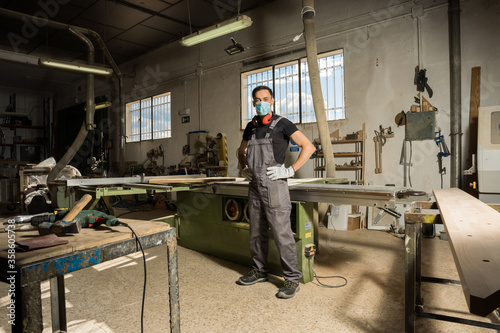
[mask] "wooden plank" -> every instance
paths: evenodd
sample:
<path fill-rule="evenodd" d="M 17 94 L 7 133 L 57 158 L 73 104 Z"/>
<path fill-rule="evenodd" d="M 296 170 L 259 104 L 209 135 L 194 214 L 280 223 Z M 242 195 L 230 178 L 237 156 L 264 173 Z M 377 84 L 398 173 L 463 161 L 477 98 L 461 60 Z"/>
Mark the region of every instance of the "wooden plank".
<path fill-rule="evenodd" d="M 472 155 L 477 155 L 478 124 L 478 110 L 480 106 L 480 91 L 481 71 L 481 67 L 472 67 L 471 80 L 470 105 L 469 130 L 469 150 L 467 168 L 472 167 Z M 478 198 L 477 186 L 473 186 L 474 182 L 476 185 L 478 181 L 477 171 L 470 175 L 466 175 L 466 188 L 468 193 Z"/>
<path fill-rule="evenodd" d="M 463 290 L 471 313 L 482 316 L 486 316 L 500 306 L 500 213 L 474 197 L 457 188 L 439 189 L 433 191 L 448 235 L 453 255 L 461 281 Z"/>
<path fill-rule="evenodd" d="M 231 181 L 235 181 L 237 177 L 205 177 L 203 178 L 186 178 L 164 179 L 150 179 L 149 182 L 151 184 L 169 184 L 190 183 L 203 183 L 210 182 Z"/>

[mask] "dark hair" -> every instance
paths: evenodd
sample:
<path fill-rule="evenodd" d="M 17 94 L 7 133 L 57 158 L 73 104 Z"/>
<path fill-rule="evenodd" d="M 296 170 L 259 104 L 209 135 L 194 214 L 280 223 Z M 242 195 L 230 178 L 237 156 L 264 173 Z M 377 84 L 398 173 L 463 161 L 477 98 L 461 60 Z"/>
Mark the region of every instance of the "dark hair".
<path fill-rule="evenodd" d="M 252 94 L 252 98 L 254 99 L 257 92 L 261 90 L 268 90 L 272 98 L 274 98 L 272 89 L 267 86 L 260 85 L 262 86 L 257 86 L 257 87 L 253 89 Z"/>

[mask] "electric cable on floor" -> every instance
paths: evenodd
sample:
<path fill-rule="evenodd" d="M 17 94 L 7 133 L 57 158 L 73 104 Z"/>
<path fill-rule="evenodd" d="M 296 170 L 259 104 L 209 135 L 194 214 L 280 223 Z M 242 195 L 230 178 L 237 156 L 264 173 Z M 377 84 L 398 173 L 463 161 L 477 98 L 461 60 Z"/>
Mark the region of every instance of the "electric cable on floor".
<path fill-rule="evenodd" d="M 329 276 L 323 277 L 316 275 L 316 274 L 313 267 L 311 262 L 311 258 L 313 258 L 316 252 L 316 245 L 314 244 L 309 244 L 305 245 L 305 255 L 308 260 L 309 267 L 320 286 L 326 287 L 329 288 L 339 288 L 344 286 L 348 283 L 347 279 L 341 276 Z M 345 283 L 344 283 L 340 285 L 330 285 L 322 283 L 319 279 L 329 279 L 331 278 L 336 278 L 344 280 Z"/>
<path fill-rule="evenodd" d="M 139 238 L 135 232 L 127 223 L 117 221 L 116 225 L 118 225 L 125 226 L 129 228 L 134 235 L 141 250 L 143 258 L 144 268 L 144 277 L 143 294 L 142 298 L 141 317 L 141 333 L 143 332 L 144 312 L 145 297 L 146 291 L 147 276 L 146 263 L 146 259 L 144 251 L 141 243 Z"/>
<path fill-rule="evenodd" d="M 316 275 L 316 274 L 311 264 L 311 257 L 309 257 L 308 260 L 310 268 L 313 272 L 313 274 L 319 284 L 320 285 L 324 287 L 331 288 L 339 288 L 344 286 L 348 283 L 347 279 L 341 276 L 326 276 L 324 277 Z M 332 278 L 336 278 L 341 279 L 345 281 L 343 284 L 339 285 L 330 285 L 322 283 L 319 279 L 330 279 Z"/>

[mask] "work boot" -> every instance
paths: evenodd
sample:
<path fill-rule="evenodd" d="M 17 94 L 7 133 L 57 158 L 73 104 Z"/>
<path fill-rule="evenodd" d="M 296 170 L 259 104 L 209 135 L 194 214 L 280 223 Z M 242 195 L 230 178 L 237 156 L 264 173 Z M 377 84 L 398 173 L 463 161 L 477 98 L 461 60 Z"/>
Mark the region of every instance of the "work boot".
<path fill-rule="evenodd" d="M 241 285 L 252 285 L 259 282 L 264 282 L 268 281 L 268 277 L 267 273 L 261 273 L 254 269 L 253 269 L 246 275 L 242 276 L 238 279 L 237 283 Z"/>
<path fill-rule="evenodd" d="M 286 299 L 292 298 L 295 294 L 296 292 L 300 290 L 299 283 L 296 283 L 285 279 L 283 287 L 279 289 L 279 291 L 276 295 L 276 297 Z"/>

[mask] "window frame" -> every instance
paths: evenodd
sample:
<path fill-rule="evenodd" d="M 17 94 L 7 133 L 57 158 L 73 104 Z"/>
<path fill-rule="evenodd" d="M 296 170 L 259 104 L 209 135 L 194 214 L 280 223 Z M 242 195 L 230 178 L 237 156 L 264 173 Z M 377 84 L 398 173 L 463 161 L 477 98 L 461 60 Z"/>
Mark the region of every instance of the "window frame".
<path fill-rule="evenodd" d="M 261 84 L 248 84 L 247 77 L 252 75 L 270 71 L 272 75 L 272 84 L 267 84 L 273 91 L 275 100 L 275 104 L 273 110 L 278 114 L 279 105 L 277 101 L 278 93 L 276 86 L 277 79 L 276 74 L 276 70 L 290 66 L 297 65 L 298 85 L 298 91 L 292 91 L 293 94 L 298 93 L 298 121 L 292 120 L 295 124 L 308 124 L 317 122 L 313 111 L 313 121 L 305 121 L 304 116 L 304 109 L 303 92 L 311 89 L 303 89 L 307 81 L 303 76 L 309 73 L 304 71 L 307 67 L 303 65 L 307 62 L 307 57 L 300 57 L 300 58 L 271 65 L 255 69 L 241 73 L 240 77 L 241 83 L 241 109 L 240 117 L 241 129 L 245 128 L 247 123 L 253 116 L 253 108 L 251 96 L 251 91 L 248 87 L 254 87 Z M 332 109 L 325 105 L 328 121 L 342 120 L 346 119 L 345 90 L 344 49 L 338 49 L 318 54 L 318 62 L 331 56 L 342 55 L 342 63 L 336 67 L 335 62 L 335 58 L 333 58 L 333 74 L 335 77 L 335 68 L 340 68 L 341 88 L 341 95 L 340 117 L 337 118 L 339 106 Z M 334 77 L 333 95 L 337 94 Z M 323 96 L 327 104 L 330 95 Z M 337 106 L 338 99 L 334 98 L 333 103 Z M 329 118 L 330 113 L 333 113 L 334 117 Z M 326 71 L 328 71 L 328 66 L 326 66 Z M 290 118 L 285 113 L 285 117 Z M 249 115 L 250 119 L 246 119 Z"/>
<path fill-rule="evenodd" d="M 126 103 L 126 143 L 149 141 L 172 138 L 172 111 L 171 92 L 166 92 Z M 154 103 L 159 99 L 167 96 L 167 101 L 160 103 Z M 161 106 L 165 106 L 166 110 L 161 110 Z M 144 118 L 150 121 L 143 122 Z M 157 128 L 161 123 L 160 129 Z"/>

